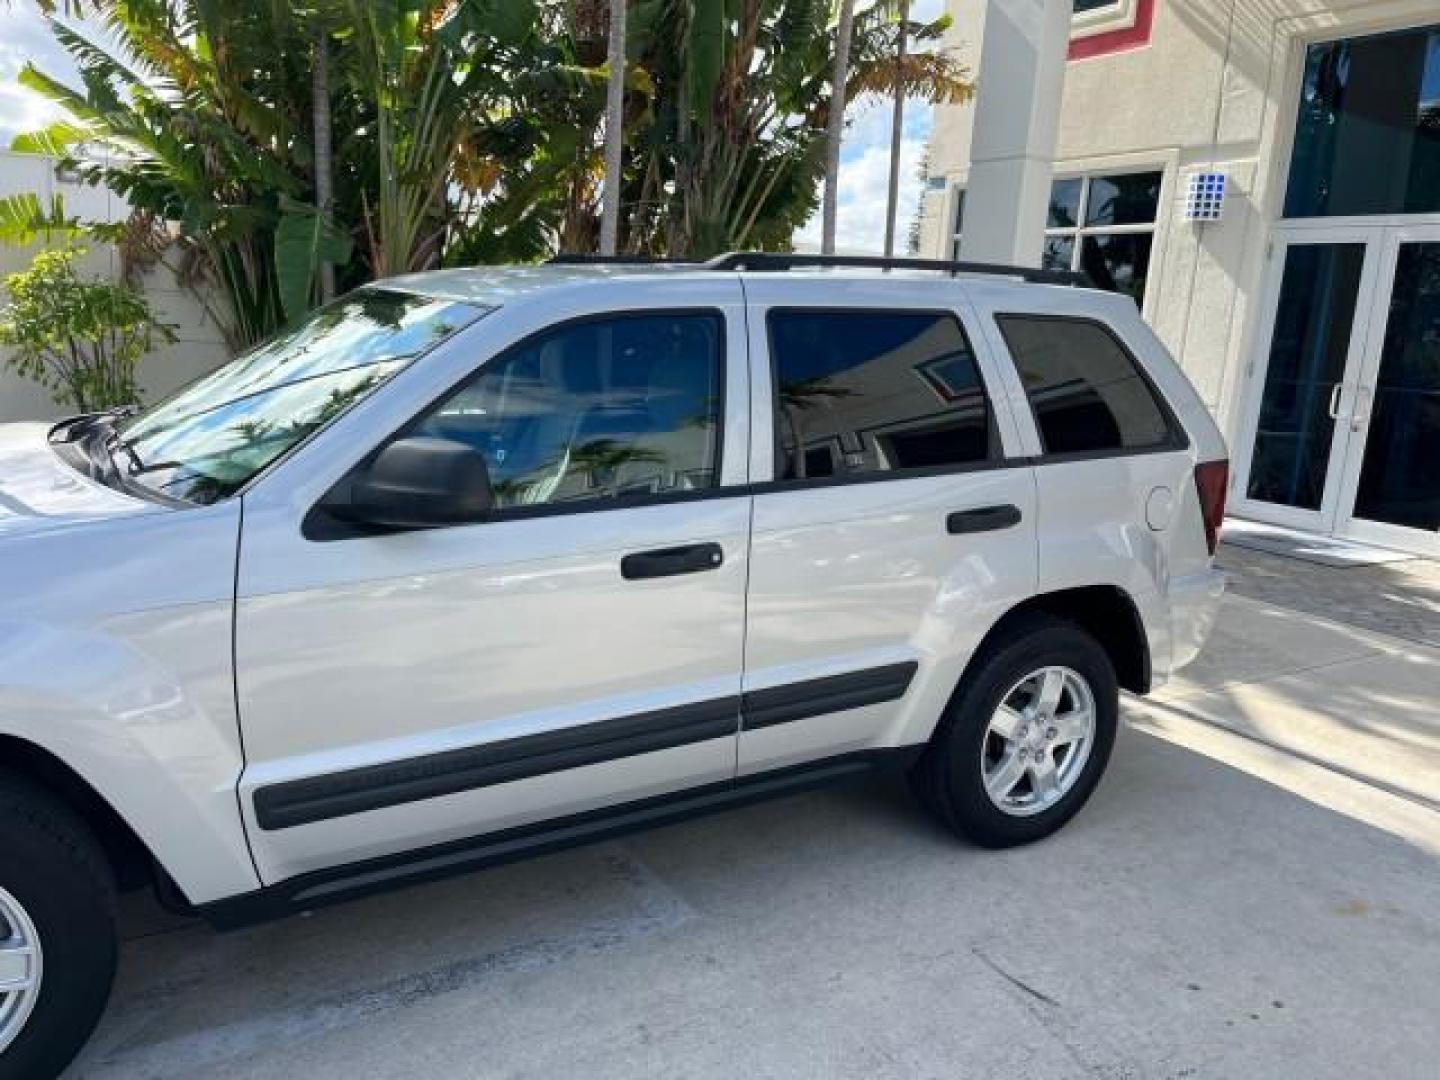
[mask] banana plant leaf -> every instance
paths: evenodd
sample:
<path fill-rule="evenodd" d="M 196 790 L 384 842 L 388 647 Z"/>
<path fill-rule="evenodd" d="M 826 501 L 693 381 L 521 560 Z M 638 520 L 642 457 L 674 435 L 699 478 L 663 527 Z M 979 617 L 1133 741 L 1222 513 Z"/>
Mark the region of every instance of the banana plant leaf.
<path fill-rule="evenodd" d="M 281 215 L 275 234 L 275 261 L 277 285 L 285 318 L 293 322 L 310 309 L 320 266 L 326 262 L 342 265 L 349 260 L 353 245 L 351 237 L 312 205 L 282 195 L 280 202 Z"/>

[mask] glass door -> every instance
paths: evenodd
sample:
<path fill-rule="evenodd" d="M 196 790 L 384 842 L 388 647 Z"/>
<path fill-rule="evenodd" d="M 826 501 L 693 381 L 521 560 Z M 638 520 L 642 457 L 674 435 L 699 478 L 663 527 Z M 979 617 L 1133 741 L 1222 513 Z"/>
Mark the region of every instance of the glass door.
<path fill-rule="evenodd" d="M 1353 401 L 1345 415 L 1351 445 L 1347 454 L 1342 501 L 1348 512 L 1340 531 L 1355 539 L 1440 556 L 1440 224 L 1386 229 L 1380 278 L 1389 291 L 1381 294 Z"/>
<path fill-rule="evenodd" d="M 1282 229 L 1275 238 L 1269 294 L 1271 318 L 1261 340 L 1267 343 L 1257 358 L 1243 431 L 1250 433 L 1237 449 L 1237 475 L 1242 481 L 1234 502 L 1241 515 L 1307 530 L 1333 532 L 1342 516 L 1342 494 L 1351 425 L 1343 420 L 1351 415 L 1361 394 L 1360 382 L 1379 259 L 1377 230 L 1332 227 Z"/>

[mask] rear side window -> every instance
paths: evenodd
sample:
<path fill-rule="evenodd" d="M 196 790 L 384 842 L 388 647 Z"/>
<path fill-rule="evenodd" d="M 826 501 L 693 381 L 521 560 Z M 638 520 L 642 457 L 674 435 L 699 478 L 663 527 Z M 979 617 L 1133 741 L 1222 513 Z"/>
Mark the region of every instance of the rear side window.
<path fill-rule="evenodd" d="M 988 402 L 971 346 L 958 320 L 952 314 L 910 311 L 832 311 L 772 309 L 768 320 L 775 384 L 776 479 L 848 478 L 968 465 L 992 458 L 996 445 Z"/>
<path fill-rule="evenodd" d="M 1015 363 L 1037 423 L 1044 450 L 1049 455 L 1121 450 L 1156 449 L 1176 445 L 1182 441 L 1136 361 L 1110 330 L 1092 321 L 1046 316 L 1005 315 L 996 317 Z"/>

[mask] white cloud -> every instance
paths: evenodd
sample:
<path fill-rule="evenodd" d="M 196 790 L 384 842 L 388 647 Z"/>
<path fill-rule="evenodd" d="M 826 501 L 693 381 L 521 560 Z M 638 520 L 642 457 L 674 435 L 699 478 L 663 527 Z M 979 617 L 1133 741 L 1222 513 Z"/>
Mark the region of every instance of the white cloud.
<path fill-rule="evenodd" d="M 0 148 L 8 147 L 15 135 L 41 127 L 63 117 L 63 111 L 46 99 L 19 85 L 16 80 L 26 62 L 33 62 L 46 73 L 67 82 L 75 78 L 76 70 L 68 55 L 55 41 L 44 19 L 29 0 L 11 6 L 0 6 Z"/>
<path fill-rule="evenodd" d="M 864 101 L 847 108 L 848 124 L 842 145 L 836 231 L 836 250 L 843 253 L 883 254 L 887 200 L 893 100 Z M 933 125 L 933 107 L 919 101 L 909 101 L 906 108 L 901 145 L 900 181 L 897 203 L 896 254 L 903 254 L 911 221 L 917 212 L 922 188 L 917 172 Z M 819 251 L 821 234 L 821 215 L 819 210 L 794 237 L 800 250 Z M 934 20 L 943 12 L 943 0 L 918 0 L 912 5 L 911 18 L 918 21 Z"/>
<path fill-rule="evenodd" d="M 848 128 L 842 150 L 837 214 L 836 247 L 840 252 L 876 254 L 883 253 L 890 158 L 891 103 L 887 102 L 866 105 Z M 909 226 L 918 206 L 922 185 L 917 172 L 929 136 L 931 108 L 914 101 L 907 106 L 907 115 L 901 143 L 896 244 L 897 253 L 903 253 Z M 796 246 L 803 250 L 819 250 L 821 229 L 819 212 L 796 235 Z"/>

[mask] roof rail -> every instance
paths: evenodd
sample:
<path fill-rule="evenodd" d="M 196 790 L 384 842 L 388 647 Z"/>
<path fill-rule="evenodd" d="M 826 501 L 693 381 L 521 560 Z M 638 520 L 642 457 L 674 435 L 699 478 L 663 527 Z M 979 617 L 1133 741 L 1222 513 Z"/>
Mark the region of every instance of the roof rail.
<path fill-rule="evenodd" d="M 731 252 L 713 258 L 703 264 L 706 269 L 724 271 L 778 272 L 799 268 L 819 268 L 908 269 L 936 271 L 953 275 L 972 274 L 1018 278 L 1030 283 L 1092 288 L 1093 284 L 1085 273 L 985 263 L 904 257 L 837 255 L 821 255 L 769 252 Z"/>
<path fill-rule="evenodd" d="M 561 252 L 546 260 L 548 265 L 659 265 L 674 264 L 698 266 L 703 265 L 702 261 L 697 259 L 673 258 L 657 256 L 624 254 L 609 255 Z"/>

